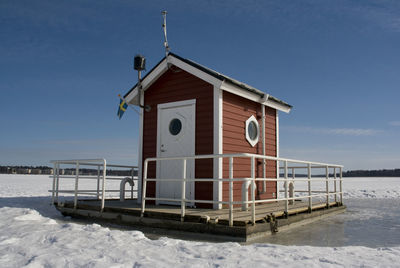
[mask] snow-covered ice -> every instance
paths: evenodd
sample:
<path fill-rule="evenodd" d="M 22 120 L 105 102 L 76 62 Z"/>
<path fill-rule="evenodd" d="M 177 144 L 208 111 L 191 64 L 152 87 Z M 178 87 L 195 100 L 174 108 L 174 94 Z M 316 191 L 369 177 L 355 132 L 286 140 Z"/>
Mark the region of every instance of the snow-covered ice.
<path fill-rule="evenodd" d="M 50 203 L 50 197 L 47 191 L 51 185 L 51 180 L 48 176 L 22 175 L 0 175 L 0 267 L 170 267 L 239 267 L 260 266 L 297 267 L 301 266 L 314 267 L 399 267 L 400 259 L 400 240 L 396 246 L 392 240 L 387 247 L 385 242 L 390 237 L 382 236 L 382 247 L 360 246 L 355 240 L 355 246 L 328 246 L 282 245 L 266 243 L 243 245 L 236 243 L 219 243 L 186 241 L 164 237 L 152 240 L 139 231 L 113 229 L 95 224 L 86 224 L 74 222 L 61 216 Z M 400 230 L 399 222 L 392 213 L 399 213 L 396 218 L 400 217 L 399 207 L 393 212 L 384 208 L 382 214 L 376 214 L 379 209 L 357 209 L 368 202 L 377 201 L 375 206 L 385 207 L 399 204 L 400 178 L 345 178 L 344 188 L 346 192 L 345 197 L 350 204 L 355 204 L 355 208 L 349 207 L 349 213 L 328 218 L 324 221 L 342 221 L 351 220 L 352 212 L 359 213 L 354 218 L 367 222 L 371 219 L 389 220 L 384 227 L 388 229 Z M 337 232 L 337 230 L 328 228 L 326 232 Z M 360 232 L 359 236 L 371 234 Z M 374 235 L 379 237 L 379 232 Z"/>
<path fill-rule="evenodd" d="M 400 198 L 400 178 L 396 177 L 389 177 L 385 178 L 377 177 L 371 177 L 367 178 L 343 178 L 343 188 L 345 192 L 344 194 L 344 198 L 385 198 L 396 199 Z"/>

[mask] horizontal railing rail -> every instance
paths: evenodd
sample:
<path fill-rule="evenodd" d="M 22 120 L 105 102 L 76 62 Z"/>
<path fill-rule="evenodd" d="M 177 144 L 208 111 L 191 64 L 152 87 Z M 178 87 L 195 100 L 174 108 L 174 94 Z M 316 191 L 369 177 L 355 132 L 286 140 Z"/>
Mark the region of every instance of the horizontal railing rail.
<path fill-rule="evenodd" d="M 131 198 L 133 199 L 134 190 L 133 181 L 138 181 L 137 177 L 134 176 L 138 169 L 136 166 L 109 164 L 108 165 L 106 159 L 77 159 L 73 160 L 54 160 L 50 161 L 54 166 L 52 190 L 49 191 L 52 193 L 52 203 L 58 203 L 60 193 L 74 195 L 74 209 L 76 209 L 78 204 L 78 196 L 94 196 L 101 201 L 100 206 L 101 213 L 104 209 L 106 197 L 106 193 L 120 193 L 120 198 L 125 196 L 125 185 L 122 185 L 119 190 L 106 189 L 106 181 L 115 181 L 120 180 L 122 184 L 127 177 L 127 176 L 118 177 L 117 175 L 107 175 L 107 171 L 111 172 L 114 171 L 106 168 L 117 168 L 126 169 L 130 172 L 131 188 Z M 97 180 L 96 189 L 80 189 L 79 182 L 82 180 Z M 60 189 L 60 179 L 75 180 L 73 189 Z M 95 167 L 97 169 L 89 171 L 91 172 L 96 172 L 96 175 L 83 174 L 83 167 Z M 70 168 L 64 168 L 75 174 L 61 174 L 61 165 L 66 165 Z M 85 168 L 85 172 L 89 172 L 86 168 Z"/>
<path fill-rule="evenodd" d="M 260 155 L 245 153 L 239 153 L 237 154 L 217 154 L 186 156 L 172 157 L 154 157 L 145 159 L 143 170 L 143 180 L 141 200 L 141 216 L 145 216 L 146 205 L 146 201 L 179 202 L 181 207 L 181 220 L 184 221 L 185 215 L 185 208 L 187 204 L 194 203 L 217 204 L 228 205 L 229 209 L 229 225 L 233 226 L 233 205 L 240 205 L 247 210 L 247 205 L 251 204 L 251 222 L 255 224 L 255 204 L 283 201 L 285 202 L 284 214 L 288 215 L 289 209 L 289 202 L 299 199 L 308 199 L 308 210 L 312 211 L 313 198 L 322 197 L 326 197 L 326 207 L 330 205 L 330 197 L 334 195 L 334 201 L 337 203 L 339 196 L 341 204 L 343 200 L 342 181 L 342 165 L 323 163 Z M 187 160 L 198 160 L 199 159 L 229 159 L 229 178 L 186 178 Z M 206 200 L 190 199 L 186 198 L 186 182 L 229 182 L 229 201 L 215 200 Z M 182 161 L 182 175 L 178 178 L 148 178 L 148 170 L 149 162 L 171 161 L 172 160 Z M 147 197 L 147 182 L 181 182 L 181 188 L 180 198 L 151 197 Z M 270 182 L 283 182 L 284 191 L 284 198 L 279 198 L 255 199 L 255 185 L 257 181 Z M 256 177 L 256 165 L 255 161 L 260 159 L 263 160 L 263 165 L 267 165 L 266 160 L 271 160 L 276 162 L 277 170 L 284 169 L 284 178 L 279 178 L 279 172 L 277 172 L 277 178 L 260 178 Z M 250 170 L 251 176 L 242 178 L 234 178 L 234 158 L 247 158 L 251 160 L 250 165 Z M 309 194 L 293 197 L 294 190 L 289 197 L 289 183 L 294 181 L 299 182 L 307 182 L 307 190 L 301 191 Z M 241 201 L 233 201 L 233 182 L 238 182 L 247 183 L 246 192 Z M 307 177 L 296 178 L 294 169 L 306 169 Z M 318 176 L 312 178 L 312 169 L 324 169 L 325 177 Z M 313 190 L 311 185 L 318 182 L 325 182 L 324 190 Z M 333 192 L 329 187 L 329 182 L 333 182 Z M 250 188 L 251 200 L 248 200 L 248 188 Z M 289 163 L 299 165 L 303 166 L 288 166 Z M 291 177 L 289 177 L 288 169 L 292 171 Z M 329 173 L 329 169 L 333 169 L 334 173 Z M 339 191 L 337 188 L 337 182 L 339 182 Z M 333 178 L 329 177 L 333 174 Z"/>

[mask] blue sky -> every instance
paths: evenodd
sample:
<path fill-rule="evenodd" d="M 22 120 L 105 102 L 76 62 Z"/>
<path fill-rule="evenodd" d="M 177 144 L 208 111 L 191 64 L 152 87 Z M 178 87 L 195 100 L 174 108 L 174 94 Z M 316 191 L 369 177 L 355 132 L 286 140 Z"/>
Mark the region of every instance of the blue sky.
<path fill-rule="evenodd" d="M 26 1 L 2 0 L 0 4 L 0 164 L 47 165 L 51 159 L 92 158 L 104 157 L 110 162 L 125 164 L 137 164 L 138 115 L 131 110 L 119 121 L 117 117 L 118 93 L 125 94 L 136 81 L 136 73 L 132 67 L 133 56 L 139 52 L 146 56 L 148 70 L 164 56 L 161 10 L 168 10 L 168 37 L 172 52 L 244 82 L 290 103 L 294 108 L 290 114 L 280 114 L 280 145 L 282 157 L 344 164 L 346 169 L 400 168 L 400 2 L 388 0 L 353 1 L 349 0 L 327 1 L 306 0 L 294 1 L 56 1 Z"/>

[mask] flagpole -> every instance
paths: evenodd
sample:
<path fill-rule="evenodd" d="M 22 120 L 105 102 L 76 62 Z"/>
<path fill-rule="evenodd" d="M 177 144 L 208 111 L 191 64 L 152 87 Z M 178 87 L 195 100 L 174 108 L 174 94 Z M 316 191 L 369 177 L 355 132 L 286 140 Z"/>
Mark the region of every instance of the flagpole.
<path fill-rule="evenodd" d="M 122 98 L 120 94 L 118 94 L 118 97 L 128 105 L 128 107 L 131 107 L 139 116 L 140 114 L 140 112 L 136 110 L 133 106 L 134 105 L 129 104 L 123 97 Z"/>

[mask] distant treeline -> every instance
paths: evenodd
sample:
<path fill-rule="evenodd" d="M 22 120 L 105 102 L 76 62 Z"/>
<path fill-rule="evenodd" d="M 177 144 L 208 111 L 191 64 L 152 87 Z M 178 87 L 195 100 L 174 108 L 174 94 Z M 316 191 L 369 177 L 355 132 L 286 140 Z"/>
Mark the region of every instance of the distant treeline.
<path fill-rule="evenodd" d="M 0 174 L 45 174 L 52 175 L 54 172 L 53 168 L 46 166 L 0 166 Z M 107 175 L 120 176 L 132 176 L 132 170 L 130 169 L 118 170 L 120 169 L 107 169 Z M 81 175 L 97 175 L 98 171 L 97 169 L 84 168 L 80 168 L 79 173 Z M 59 175 L 75 175 L 76 169 L 74 168 L 64 168 L 59 170 Z M 133 176 L 137 176 L 137 168 L 133 172 Z"/>
<path fill-rule="evenodd" d="M 53 174 L 53 168 L 46 166 L 0 166 L 0 174 Z M 343 172 L 343 177 L 400 177 L 400 169 L 383 169 L 381 170 L 355 170 L 347 171 Z M 107 169 L 107 175 L 124 176 L 131 176 L 131 170 Z M 84 168 L 80 170 L 80 174 L 85 175 L 97 175 L 97 169 L 88 169 Z M 60 170 L 60 174 L 65 175 L 75 175 L 75 168 L 67 168 Z M 296 174 L 296 177 L 306 177 L 306 174 Z M 137 169 L 135 169 L 133 175 L 137 177 Z M 316 175 L 314 173 L 313 177 L 318 176 L 325 176 L 324 174 Z M 280 174 L 281 177 L 284 177 L 284 174 Z M 291 175 L 289 172 L 289 178 Z M 331 173 L 330 176 L 334 176 Z"/>
<path fill-rule="evenodd" d="M 343 172 L 343 177 L 400 177 L 400 169 L 384 169 L 380 170 L 355 170 Z"/>
<path fill-rule="evenodd" d="M 20 165 L 16 166 L 16 165 L 14 166 L 0 166 L 0 170 L 1 172 L 12 169 L 33 169 L 48 170 L 52 169 L 51 167 L 47 166 L 28 166 Z"/>

